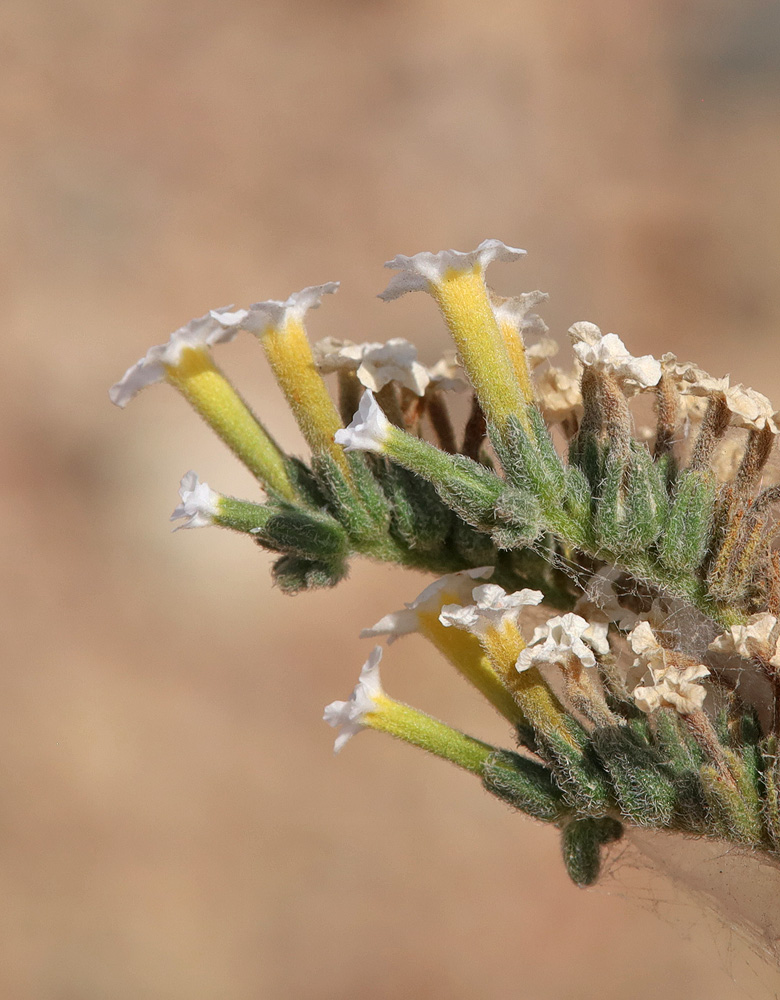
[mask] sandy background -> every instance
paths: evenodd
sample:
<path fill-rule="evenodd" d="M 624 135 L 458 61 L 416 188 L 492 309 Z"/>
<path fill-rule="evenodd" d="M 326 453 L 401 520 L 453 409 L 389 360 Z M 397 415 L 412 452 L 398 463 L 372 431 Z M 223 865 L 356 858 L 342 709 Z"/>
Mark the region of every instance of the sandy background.
<path fill-rule="evenodd" d="M 0 422 L 3 670 L 0 676 L 0 996 L 21 1000 L 424 998 L 454 1000 L 773 997 L 779 981 L 685 903 L 657 915 L 658 885 L 641 906 L 626 898 L 620 876 L 586 893 L 566 883 L 554 832 L 523 820 L 483 794 L 471 778 L 370 733 L 334 760 L 321 706 L 348 693 L 368 649 L 356 632 L 419 591 L 423 578 L 361 564 L 338 590 L 287 600 L 269 586 L 269 560 L 243 539 L 209 531 L 169 535 L 179 476 L 192 467 L 223 492 L 252 496 L 252 482 L 169 388 L 150 389 L 123 414 L 109 406 L 106 389 L 147 347 L 210 306 L 286 295 L 305 285 L 340 278 L 343 289 L 310 320 L 312 335 L 416 339 L 430 363 L 448 343 L 431 301 L 422 295 L 382 305 L 383 261 L 398 252 L 472 246 L 488 235 L 528 248 L 528 261 L 490 274 L 505 293 L 540 287 L 553 294 L 545 316 L 557 335 L 582 318 L 619 333 L 636 353 L 670 351 L 776 393 L 780 302 L 780 15 L 775 2 L 543 2 L 234 2 L 5 0 L 0 9 L 0 283 L 5 321 Z M 387 656 L 386 684 L 393 693 L 484 738 L 503 739 L 502 725 L 414 638 Z M 219 357 L 279 437 L 295 451 L 301 444 L 254 343 L 238 341 Z"/>

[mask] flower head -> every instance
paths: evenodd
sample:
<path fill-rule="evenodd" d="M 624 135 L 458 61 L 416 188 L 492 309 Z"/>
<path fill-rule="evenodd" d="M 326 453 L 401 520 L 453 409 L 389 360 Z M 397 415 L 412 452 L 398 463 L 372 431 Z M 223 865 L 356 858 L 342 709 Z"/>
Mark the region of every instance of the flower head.
<path fill-rule="evenodd" d="M 225 326 L 223 319 L 241 314 L 228 312 L 233 307 L 229 306 L 212 311 L 190 321 L 184 326 L 172 333 L 167 344 L 152 346 L 143 358 L 128 369 L 120 381 L 111 387 L 109 394 L 112 403 L 122 408 L 143 388 L 151 384 L 165 380 L 168 368 L 178 365 L 186 349 L 202 350 L 219 343 L 228 342 L 233 339 L 239 329 L 233 322 Z"/>
<path fill-rule="evenodd" d="M 754 389 L 739 384 L 731 386 L 729 377 L 716 378 L 692 363 L 680 363 L 674 354 L 668 353 L 661 358 L 664 373 L 672 377 L 679 391 L 685 396 L 708 397 L 715 393 L 723 395 L 732 417 L 732 425 L 751 430 L 763 430 L 767 428 L 774 434 L 778 433 L 778 425 L 777 413 L 769 399 Z"/>
<path fill-rule="evenodd" d="M 393 427 L 377 403 L 371 390 L 367 389 L 361 399 L 358 411 L 347 428 L 337 430 L 334 437 L 335 442 L 343 446 L 346 451 L 351 451 L 355 450 L 382 453 L 388 436 Z"/>
<path fill-rule="evenodd" d="M 373 649 L 368 659 L 362 668 L 358 682 L 348 701 L 335 701 L 326 706 L 322 719 L 333 727 L 340 730 L 334 743 L 334 752 L 338 753 L 352 737 L 366 727 L 364 720 L 366 715 L 376 710 L 378 698 L 382 697 L 384 693 L 381 686 L 379 667 L 383 649 L 379 645 Z"/>
<path fill-rule="evenodd" d="M 514 297 L 503 298 L 492 296 L 493 311 L 499 324 L 507 324 L 521 334 L 532 334 L 543 335 L 548 332 L 548 326 L 539 315 L 530 311 L 535 307 L 549 300 L 549 294 L 537 290 L 524 293 Z"/>
<path fill-rule="evenodd" d="M 419 290 L 427 291 L 431 285 L 439 284 L 445 280 L 449 272 L 467 272 L 477 269 L 484 271 L 492 261 L 514 261 L 525 255 L 525 250 L 513 248 L 496 239 L 486 239 L 475 250 L 466 252 L 451 250 L 440 251 L 436 253 L 423 252 L 410 256 L 399 254 L 384 265 L 389 268 L 396 269 L 401 272 L 393 277 L 385 290 L 379 297 L 388 302 L 408 292 Z"/>
<path fill-rule="evenodd" d="M 437 363 L 427 369 L 429 384 L 432 388 L 447 391 L 462 392 L 467 390 L 468 386 L 467 382 L 460 377 L 461 367 L 458 363 L 456 352 L 452 351 L 446 353 Z"/>
<path fill-rule="evenodd" d="M 660 708 L 671 708 L 686 716 L 700 710 L 706 697 L 706 689 L 698 682 L 711 674 L 707 667 L 662 646 L 657 640 L 649 623 L 641 621 L 628 636 L 629 643 L 637 656 L 634 666 L 649 669 L 652 680 L 652 685 L 636 687 L 633 692 L 634 700 L 640 709 L 649 714 Z"/>
<path fill-rule="evenodd" d="M 412 344 L 403 338 L 393 338 L 385 344 L 364 344 L 360 365 L 357 369 L 357 376 L 362 385 L 374 392 L 380 391 L 384 386 L 393 381 L 419 396 L 423 395 L 430 380 L 425 367 L 417 361 L 417 348 Z"/>
<path fill-rule="evenodd" d="M 270 328 L 282 328 L 292 321 L 302 322 L 304 315 L 311 309 L 318 308 L 324 295 L 335 293 L 339 287 L 339 282 L 328 282 L 318 286 L 310 286 L 290 295 L 285 301 L 269 300 L 252 304 L 248 309 L 242 309 L 231 315 L 233 320 L 229 323 L 227 317 L 222 317 L 221 322 L 233 330 L 241 329 L 258 335 Z"/>
<path fill-rule="evenodd" d="M 366 347 L 379 347 L 383 345 L 377 343 L 367 344 L 357 344 L 348 340 L 327 337 L 322 339 L 313 345 L 313 353 L 318 369 L 324 374 L 329 374 L 341 371 L 351 371 L 356 372 L 361 363 Z"/>
<path fill-rule="evenodd" d="M 707 397 L 714 392 L 725 392 L 729 387 L 729 378 L 716 378 L 692 363 L 680 363 L 674 353 L 665 353 L 660 360 L 664 374 L 671 377 L 679 391 L 685 395 Z"/>
<path fill-rule="evenodd" d="M 542 411 L 546 419 L 553 423 L 567 420 L 573 416 L 577 407 L 581 407 L 582 403 L 579 375 L 578 371 L 568 372 L 556 367 L 551 366 L 535 376 L 536 384 L 536 391 Z"/>
<path fill-rule="evenodd" d="M 212 525 L 219 512 L 219 505 L 220 495 L 210 488 L 206 482 L 200 482 L 196 473 L 190 470 L 182 477 L 179 492 L 181 502 L 175 509 L 170 517 L 171 521 L 182 519 L 186 519 L 184 523 L 176 526 L 173 530 L 178 530 L 182 528 L 194 528 Z"/>
<path fill-rule="evenodd" d="M 517 671 L 522 672 L 532 667 L 558 664 L 566 669 L 574 658 L 582 665 L 588 667 L 596 666 L 594 651 L 602 655 L 609 652 L 609 645 L 607 639 L 607 625 L 598 623 L 593 624 L 576 614 L 568 613 L 550 619 L 542 626 L 536 628 L 530 643 L 519 655 L 516 665 Z"/>
<path fill-rule="evenodd" d="M 746 659 L 757 657 L 775 668 L 780 667 L 780 630 L 778 630 L 778 619 L 767 611 L 751 616 L 746 624 L 733 626 L 710 644 L 709 650 L 720 653 L 737 655 Z"/>
<path fill-rule="evenodd" d="M 569 331 L 575 353 L 582 364 L 611 374 L 628 388 L 635 391 L 656 385 L 662 376 L 662 364 L 650 355 L 635 358 L 628 351 L 620 338 L 614 334 L 603 335 L 598 327 L 591 323 L 581 322 L 573 325 Z"/>
<path fill-rule="evenodd" d="M 404 609 L 386 615 L 373 626 L 361 631 L 361 637 L 375 637 L 381 635 L 388 635 L 388 645 L 403 635 L 410 634 L 419 630 L 420 616 L 430 614 L 438 615 L 443 603 L 447 600 L 468 599 L 472 594 L 475 579 L 488 579 L 493 572 L 493 567 L 480 567 L 446 575 L 436 580 L 427 587 L 411 602 L 406 604 Z"/>
<path fill-rule="evenodd" d="M 491 629 L 500 630 L 506 622 L 516 623 L 523 607 L 538 605 L 544 597 L 541 591 L 526 589 L 510 594 L 497 584 L 484 584 L 472 589 L 472 596 L 476 604 L 465 606 L 457 604 L 448 604 L 443 606 L 438 619 L 445 627 L 454 626 L 480 635 Z"/>

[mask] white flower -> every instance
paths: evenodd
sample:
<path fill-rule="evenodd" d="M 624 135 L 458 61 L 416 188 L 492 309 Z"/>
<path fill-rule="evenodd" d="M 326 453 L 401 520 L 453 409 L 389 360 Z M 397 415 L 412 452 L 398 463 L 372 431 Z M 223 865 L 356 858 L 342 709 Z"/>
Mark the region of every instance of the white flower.
<path fill-rule="evenodd" d="M 579 374 L 577 371 L 569 373 L 561 369 L 551 366 L 535 376 L 537 394 L 545 419 L 551 422 L 557 422 L 565 420 L 571 417 L 576 408 L 582 405 Z"/>
<path fill-rule="evenodd" d="M 333 727 L 340 729 L 334 744 L 334 752 L 338 753 L 349 740 L 353 736 L 365 728 L 364 720 L 366 715 L 376 710 L 378 698 L 382 697 L 384 693 L 381 686 L 379 665 L 382 655 L 382 647 L 376 646 L 361 670 L 359 680 L 348 701 L 335 701 L 326 706 L 322 719 Z"/>
<path fill-rule="evenodd" d="M 326 338 L 314 345 L 313 351 L 317 367 L 324 374 L 340 371 L 354 371 L 362 385 L 376 393 L 384 387 L 393 380 L 421 397 L 431 378 L 425 367 L 417 361 L 417 348 L 403 338 L 393 338 L 386 343 L 370 342 L 357 344 L 332 338 Z"/>
<path fill-rule="evenodd" d="M 171 521 L 186 518 L 185 523 L 176 526 L 173 530 L 178 530 L 182 528 L 194 528 L 212 525 L 219 512 L 219 505 L 220 495 L 210 488 L 206 482 L 200 482 L 197 474 L 193 471 L 188 471 L 181 479 L 179 493 L 181 501 L 170 516 Z"/>
<path fill-rule="evenodd" d="M 673 708 L 681 714 L 689 715 L 702 708 L 706 695 L 706 690 L 698 681 L 709 675 L 710 671 L 703 664 L 693 664 L 683 668 L 674 666 L 667 667 L 660 673 L 651 670 L 653 677 L 653 685 L 635 687 L 633 694 L 634 699 L 639 709 L 649 714 L 659 708 Z"/>
<path fill-rule="evenodd" d="M 501 587 L 495 584 L 486 584 L 473 588 L 472 597 L 477 604 L 464 606 L 455 603 L 443 605 L 438 620 L 446 627 L 453 626 L 467 630 L 477 635 L 482 635 L 490 629 L 501 629 L 506 622 L 516 622 L 523 607 L 538 605 L 543 599 L 543 594 L 539 591 L 527 589 L 509 594 Z"/>
<path fill-rule="evenodd" d="M 709 650 L 726 654 L 738 655 L 746 659 L 757 657 L 775 668 L 780 667 L 780 634 L 778 634 L 778 619 L 767 611 L 750 616 L 747 624 L 732 626 L 729 631 L 721 635 L 708 646 Z"/>
<path fill-rule="evenodd" d="M 372 627 L 361 631 L 361 637 L 375 637 L 381 635 L 388 635 L 388 645 L 400 637 L 418 631 L 420 627 L 420 616 L 433 614 L 437 615 L 446 600 L 466 600 L 471 596 L 475 579 L 488 579 L 493 574 L 493 567 L 480 567 L 442 576 L 427 587 L 410 603 L 406 603 L 404 609 L 386 615 Z"/>
<path fill-rule="evenodd" d="M 357 371 L 362 361 L 364 353 L 367 348 L 378 348 L 383 345 L 376 343 L 367 343 L 357 344 L 351 341 L 327 337 L 314 344 L 313 353 L 318 368 L 324 375 L 340 371 Z"/>
<path fill-rule="evenodd" d="M 714 392 L 725 392 L 729 387 L 729 378 L 716 378 L 692 363 L 680 363 L 674 353 L 666 353 L 660 358 L 664 374 L 672 377 L 679 391 L 686 395 L 707 397 Z"/>
<path fill-rule="evenodd" d="M 382 453 L 392 426 L 376 401 L 373 394 L 370 390 L 366 390 L 361 399 L 358 411 L 347 428 L 337 430 L 334 436 L 336 443 L 341 444 L 347 452 L 356 450 Z"/>
<path fill-rule="evenodd" d="M 732 416 L 732 424 L 750 430 L 761 430 L 768 428 L 774 434 L 778 433 L 777 419 L 778 415 L 767 397 L 753 389 L 740 384 L 732 386 L 729 377 L 717 378 L 710 375 L 705 371 L 690 363 L 679 363 L 675 355 L 667 352 L 662 358 L 664 373 L 671 376 L 682 394 L 687 395 L 708 397 L 714 393 L 719 393 L 725 396 L 727 406 Z"/>
<path fill-rule="evenodd" d="M 530 369 L 534 370 L 546 360 L 554 356 L 558 353 L 559 347 L 558 343 L 553 339 L 546 337 L 542 337 L 537 343 L 525 346 L 525 355 Z"/>
<path fill-rule="evenodd" d="M 710 672 L 706 666 L 687 660 L 683 666 L 680 655 L 664 648 L 657 640 L 648 622 L 640 622 L 628 636 L 629 643 L 637 656 L 634 666 L 649 669 L 653 685 L 635 687 L 633 697 L 639 709 L 649 714 L 661 707 L 676 709 L 680 714 L 691 714 L 701 708 L 706 697 L 706 690 L 697 681 L 709 676 Z"/>
<path fill-rule="evenodd" d="M 628 351 L 620 338 L 614 334 L 602 335 L 598 327 L 590 323 L 580 322 L 572 326 L 569 331 L 575 353 L 582 364 L 593 368 L 611 373 L 629 388 L 635 389 L 648 388 L 657 384 L 662 374 L 661 363 L 650 355 L 635 358 Z"/>
<path fill-rule="evenodd" d="M 309 286 L 289 296 L 285 301 L 269 300 L 252 304 L 248 309 L 238 311 L 234 316 L 239 318 L 230 327 L 235 330 L 240 329 L 260 335 L 267 329 L 281 329 L 291 321 L 301 322 L 307 311 L 320 307 L 323 295 L 335 293 L 339 286 L 339 282 L 329 282 L 318 286 Z"/>
<path fill-rule="evenodd" d="M 440 251 L 436 253 L 423 252 L 410 256 L 400 254 L 384 265 L 389 268 L 396 269 L 401 272 L 393 277 L 385 290 L 379 297 L 388 302 L 408 292 L 419 290 L 427 291 L 431 285 L 441 284 L 450 272 L 468 272 L 478 268 L 484 271 L 492 261 L 514 261 L 525 255 L 525 251 L 510 247 L 495 239 L 487 239 L 481 243 L 476 250 L 467 252 L 451 250 Z"/>
<path fill-rule="evenodd" d="M 530 643 L 519 655 L 516 665 L 517 672 L 523 672 L 531 667 L 558 664 L 566 669 L 574 658 L 586 667 L 593 667 L 596 663 L 594 651 L 603 655 L 609 652 L 609 644 L 607 640 L 607 625 L 598 623 L 593 624 L 573 613 L 566 614 L 549 619 L 545 625 L 536 628 Z"/>
<path fill-rule="evenodd" d="M 725 392 L 727 405 L 732 415 L 734 425 L 750 430 L 763 430 L 767 428 L 774 434 L 778 434 L 778 429 L 775 419 L 775 412 L 771 403 L 767 397 L 753 389 L 741 385 L 731 386 Z"/>
<path fill-rule="evenodd" d="M 494 314 L 499 324 L 507 324 L 522 334 L 546 334 L 549 328 L 539 315 L 531 312 L 534 307 L 549 300 L 549 294 L 537 290 L 524 293 L 518 296 L 506 298 L 492 297 L 492 302 Z"/>
<path fill-rule="evenodd" d="M 239 314 L 229 314 L 229 306 L 208 313 L 191 321 L 173 333 L 166 344 L 152 346 L 143 358 L 128 369 L 120 381 L 111 387 L 109 395 L 112 402 L 122 408 L 145 386 L 165 380 L 167 367 L 174 367 L 180 362 L 182 354 L 186 349 L 203 349 L 232 340 L 238 331 L 238 327 L 234 325 L 223 326 L 222 318 Z"/>
<path fill-rule="evenodd" d="M 385 344 L 364 344 L 361 362 L 357 370 L 357 376 L 362 385 L 374 392 L 379 391 L 392 380 L 419 396 L 423 395 L 429 381 L 429 376 L 424 366 L 417 361 L 417 348 L 412 344 L 403 338 L 393 338 Z"/>
<path fill-rule="evenodd" d="M 462 370 L 457 361 L 457 352 L 451 351 L 446 353 L 437 363 L 427 369 L 427 373 L 430 387 L 446 391 L 463 392 L 468 388 L 468 384 L 459 374 Z"/>

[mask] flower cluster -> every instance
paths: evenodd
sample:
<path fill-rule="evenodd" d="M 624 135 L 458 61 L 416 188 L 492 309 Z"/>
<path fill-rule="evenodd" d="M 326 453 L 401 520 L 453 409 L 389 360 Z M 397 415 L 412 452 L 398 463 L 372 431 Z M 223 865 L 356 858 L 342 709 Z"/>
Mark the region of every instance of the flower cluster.
<path fill-rule="evenodd" d="M 381 730 L 471 771 L 488 791 L 523 813 L 559 828 L 566 869 L 579 886 L 597 879 L 604 850 L 629 826 L 651 827 L 748 846 L 759 856 L 780 857 L 780 557 L 773 545 L 780 486 L 772 477 L 770 460 L 780 420 L 765 396 L 666 355 L 633 357 L 619 336 L 582 321 L 568 330 L 576 361 L 569 372 L 550 364 L 558 348 L 536 310 L 547 298 L 538 290 L 504 298 L 487 288 L 484 272 L 492 261 L 519 261 L 525 252 L 490 239 L 474 250 L 399 255 L 386 265 L 395 271 L 382 300 L 421 290 L 432 296 L 454 341 L 455 352 L 427 366 L 407 339 L 362 343 L 325 338 L 311 348 L 305 328 L 308 313 L 339 287 L 334 282 L 306 288 L 286 299 L 212 310 L 151 349 L 111 390 L 111 400 L 122 407 L 147 384 L 169 382 L 256 477 L 262 495 L 252 500 L 221 495 L 188 471 L 172 518 L 188 528 L 215 525 L 243 533 L 275 557 L 273 579 L 286 592 L 337 584 L 358 554 L 432 573 L 437 578 L 401 610 L 386 615 L 361 635 L 390 642 L 418 632 L 503 716 L 511 730 L 511 745 L 502 749 L 465 734 L 386 695 L 379 681 L 380 646 L 371 653 L 350 699 L 327 706 L 324 719 L 338 729 L 336 751 L 361 729 Z M 214 361 L 211 350 L 244 332 L 258 339 L 312 454 L 306 461 L 286 453 Z M 655 401 L 655 426 L 635 429 L 634 398 L 644 394 Z M 451 393 L 471 392 L 468 416 L 460 426 L 450 407 Z"/>

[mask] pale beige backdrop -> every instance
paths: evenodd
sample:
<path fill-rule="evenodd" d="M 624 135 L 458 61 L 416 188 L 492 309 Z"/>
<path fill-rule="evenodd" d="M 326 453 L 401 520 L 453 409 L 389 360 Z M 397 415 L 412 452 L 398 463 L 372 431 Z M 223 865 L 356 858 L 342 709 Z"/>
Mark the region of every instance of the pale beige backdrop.
<path fill-rule="evenodd" d="M 432 362 L 447 343 L 432 302 L 423 295 L 385 306 L 375 298 L 387 277 L 380 264 L 397 252 L 471 247 L 489 235 L 529 249 L 527 262 L 491 275 L 505 293 L 540 287 L 553 295 L 545 316 L 557 335 L 582 318 L 619 333 L 636 353 L 671 351 L 776 393 L 780 313 L 780 15 L 774 2 L 485 2 L 212 2 L 205 0 L 5 0 L 0 9 L 0 279 L 4 320 L 0 439 L 3 566 L 0 695 L 0 995 L 18 1000 L 325 1000 L 352 998 L 458 1000 L 769 997 L 778 983 L 772 971 L 745 964 L 742 944 L 703 925 L 696 907 L 681 905 L 659 920 L 651 886 L 641 907 L 623 898 L 620 875 L 585 893 L 566 883 L 554 832 L 525 821 L 483 794 L 474 780 L 374 734 L 364 734 L 334 760 L 321 706 L 350 691 L 367 650 L 356 633 L 421 589 L 424 579 L 360 563 L 339 589 L 287 600 L 269 586 L 269 559 L 244 539 L 213 531 L 168 533 L 179 476 L 191 467 L 222 491 L 252 496 L 252 482 L 170 389 L 156 386 L 121 413 L 109 406 L 106 389 L 149 346 L 207 307 L 285 295 L 305 285 L 340 278 L 342 291 L 310 319 L 313 334 L 376 339 L 408 335 Z M 394 694 L 486 738 L 503 739 L 502 726 L 412 638 L 386 656 L 385 683 Z M 253 342 L 227 346 L 219 357 L 277 434 L 294 450 L 302 447 Z"/>

